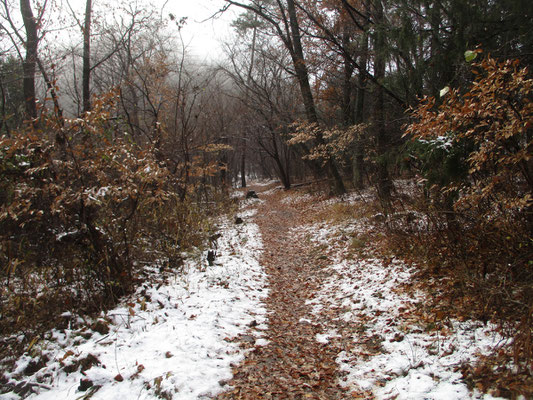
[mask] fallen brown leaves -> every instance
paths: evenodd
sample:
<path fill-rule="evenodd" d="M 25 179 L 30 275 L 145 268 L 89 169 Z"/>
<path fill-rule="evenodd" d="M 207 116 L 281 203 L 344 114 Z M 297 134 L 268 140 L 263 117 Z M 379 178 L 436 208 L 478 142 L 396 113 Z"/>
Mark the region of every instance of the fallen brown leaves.
<path fill-rule="evenodd" d="M 228 383 L 233 389 L 220 395 L 218 399 L 346 399 L 351 395 L 338 384 L 339 373 L 335 360 L 338 351 L 333 344 L 324 345 L 316 341 L 316 334 L 321 332 L 321 327 L 301 319 L 310 315 L 310 306 L 305 303 L 318 289 L 324 273 L 320 266 L 327 262 L 327 257 L 318 261 L 309 244 L 291 234 L 291 229 L 297 229 L 302 219 L 302 213 L 295 206 L 282 203 L 283 193 L 275 193 L 259 208 L 256 220 L 261 230 L 264 246 L 262 262 L 269 276 L 269 296 L 266 302 L 269 313 L 269 329 L 266 333 L 267 345 L 253 349 L 242 363 L 234 369 L 234 378 Z"/>
<path fill-rule="evenodd" d="M 392 251 L 382 222 L 374 220 L 372 203 L 366 200 L 356 204 L 339 204 L 318 196 L 271 191 L 266 202 L 260 206 L 256 219 L 263 237 L 264 249 L 261 261 L 269 276 L 269 297 L 266 302 L 269 315 L 269 327 L 265 337 L 269 342 L 266 346 L 254 348 L 254 344 L 241 340 L 243 347 L 251 349 L 243 363 L 234 368 L 234 378 L 226 383 L 233 389 L 217 397 L 221 399 L 343 399 L 351 398 L 374 399 L 372 389 L 362 390 L 352 387 L 350 392 L 338 383 L 347 378 L 338 368 L 335 359 L 342 351 L 346 359 L 343 363 L 357 364 L 386 352 L 383 347 L 388 343 L 402 342 L 411 334 L 428 333 L 428 342 L 424 348 L 431 355 L 436 355 L 433 349 L 435 342 L 454 335 L 452 320 L 463 321 L 470 317 L 458 311 L 468 307 L 466 296 L 459 299 L 467 304 L 460 306 L 449 294 L 456 286 L 456 282 L 423 269 L 406 283 L 395 277 L 393 255 L 399 256 L 407 262 L 413 249 L 406 243 L 404 255 Z M 425 293 L 423 302 L 409 301 L 402 303 L 390 316 L 361 307 L 359 313 L 352 314 L 350 324 L 342 316 L 351 311 L 340 302 L 328 304 L 312 319 L 311 301 L 332 274 L 337 275 L 329 266 L 342 259 L 363 260 L 367 258 L 379 259 L 384 268 L 383 282 L 394 282 L 392 293 L 404 294 Z M 492 359 L 485 358 L 475 365 L 456 364 L 469 388 L 502 397 L 512 397 L 517 393 L 526 393 L 530 396 L 529 388 L 533 387 L 530 375 L 510 376 Z M 313 226 L 327 231 L 332 225 L 341 227 L 339 233 L 332 231 L 326 245 L 311 241 L 309 235 L 301 226 Z M 375 387 L 384 386 L 397 374 L 396 373 L 376 374 Z M 317 342 L 317 335 L 331 330 L 336 332 L 336 337 L 329 337 L 327 345 Z M 343 222 L 355 218 L 362 222 L 356 229 L 342 228 Z M 386 317 L 383 332 L 371 333 L 377 320 Z M 446 357 L 458 350 L 451 344 L 441 350 L 440 357 Z M 365 279 L 357 268 L 348 272 L 365 284 Z M 380 300 L 383 294 L 377 291 L 370 295 Z M 505 365 L 511 359 L 502 356 L 498 359 Z M 348 294 L 351 302 L 358 303 L 358 299 Z M 412 368 L 422 367 L 424 363 L 415 363 Z"/>

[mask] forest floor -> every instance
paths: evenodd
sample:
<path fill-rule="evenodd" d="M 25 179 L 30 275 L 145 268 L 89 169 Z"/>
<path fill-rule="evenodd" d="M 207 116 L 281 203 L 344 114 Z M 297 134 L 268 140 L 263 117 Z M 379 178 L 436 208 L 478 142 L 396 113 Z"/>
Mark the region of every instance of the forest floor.
<path fill-rule="evenodd" d="M 243 201 L 237 215 L 243 221 L 221 220 L 215 264 L 208 267 L 203 253 L 191 258 L 181 271 L 165 272 L 156 283 L 147 283 L 119 307 L 91 321 L 65 314 L 68 324 L 53 331 L 32 346 L 11 371 L 5 371 L 0 398 L 81 399 L 137 398 L 142 399 L 349 399 L 495 399 L 505 395 L 495 390 L 486 395 L 463 379 L 464 371 L 475 367 L 478 360 L 506 342 L 492 325 L 452 318 L 428 307 L 426 298 L 437 295 L 416 282 L 414 268 L 374 247 L 371 238 L 379 234 L 370 193 L 355 193 L 340 199 L 298 191 L 285 191 L 273 184 L 252 186 L 260 198 Z"/>

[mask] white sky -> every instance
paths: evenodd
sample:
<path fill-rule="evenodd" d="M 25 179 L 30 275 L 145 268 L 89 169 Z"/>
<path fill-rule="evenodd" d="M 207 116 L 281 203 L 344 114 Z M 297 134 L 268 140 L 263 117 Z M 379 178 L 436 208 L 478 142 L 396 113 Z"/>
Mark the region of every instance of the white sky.
<path fill-rule="evenodd" d="M 171 12 L 178 20 L 187 16 L 187 22 L 181 32 L 188 54 L 195 57 L 199 61 L 207 61 L 215 59 L 221 54 L 222 50 L 221 42 L 229 37 L 232 30 L 230 24 L 238 15 L 241 10 L 232 8 L 215 18 L 209 19 L 227 4 L 222 0 L 129 0 L 140 5 L 150 2 L 160 9 L 163 7 L 163 17 L 168 18 Z M 68 0 L 78 14 L 78 18 L 82 20 L 86 0 Z M 113 0 L 93 0 L 93 10 L 98 10 L 99 5 L 105 2 L 113 4 Z M 64 5 L 59 8 L 59 14 L 69 13 L 66 3 L 58 3 Z M 169 24 L 170 29 L 174 28 Z"/>
<path fill-rule="evenodd" d="M 165 10 L 175 15 L 178 19 L 182 17 L 188 17 L 187 23 L 183 29 L 182 34 L 185 42 L 188 46 L 189 53 L 202 59 L 214 59 L 221 51 L 221 41 L 228 38 L 231 30 L 230 24 L 236 17 L 239 10 L 230 9 L 222 15 L 214 19 L 202 22 L 210 17 L 223 7 L 225 3 L 223 0 L 169 0 L 166 6 Z M 157 0 L 163 3 L 164 0 Z"/>

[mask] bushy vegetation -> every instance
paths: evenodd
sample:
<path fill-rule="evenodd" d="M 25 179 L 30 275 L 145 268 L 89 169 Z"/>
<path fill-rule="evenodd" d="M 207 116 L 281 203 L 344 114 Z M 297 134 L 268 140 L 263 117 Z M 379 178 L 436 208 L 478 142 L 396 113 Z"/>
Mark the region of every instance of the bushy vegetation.
<path fill-rule="evenodd" d="M 68 311 L 84 314 L 100 311 L 113 305 L 123 295 L 133 291 L 145 264 L 178 270 L 182 265 L 182 254 L 193 246 L 201 247 L 210 230 L 210 219 L 223 205 L 222 194 L 217 192 L 205 181 L 207 165 L 199 162 L 192 163 L 188 185 L 168 168 L 164 160 L 159 159 L 153 147 L 139 147 L 122 131 L 114 113 L 117 100 L 116 91 L 94 100 L 92 111 L 74 119 L 62 119 L 44 114 L 42 118 L 0 139 L 0 248 L 1 278 L 0 329 L 4 334 L 23 332 L 26 338 L 17 344 L 24 345 L 45 329 L 57 325 L 61 320 L 61 314 Z M 204 181 L 195 177 L 200 173 Z"/>
<path fill-rule="evenodd" d="M 425 216 L 427 223 L 425 229 L 413 231 L 406 225 L 396 225 L 392 231 L 392 245 L 402 254 L 426 266 L 423 273 L 446 279 L 440 289 L 444 291 L 448 309 L 456 314 L 499 323 L 504 336 L 511 334 L 512 345 L 495 355 L 497 368 L 482 371 L 473 369 L 466 374 L 475 381 L 488 374 L 503 374 L 511 358 L 520 377 L 523 383 L 515 385 L 516 393 L 531 379 L 530 372 L 533 365 L 533 260 L 532 213 L 533 199 L 532 172 L 533 81 L 527 68 L 521 67 L 518 61 L 499 61 L 487 56 L 482 61 L 473 65 L 474 82 L 467 88 L 444 90 L 441 105 L 434 97 L 425 98 L 418 107 L 412 110 L 413 123 L 408 126 L 406 132 L 414 142 L 410 156 L 424 188 L 409 198 L 410 207 Z"/>

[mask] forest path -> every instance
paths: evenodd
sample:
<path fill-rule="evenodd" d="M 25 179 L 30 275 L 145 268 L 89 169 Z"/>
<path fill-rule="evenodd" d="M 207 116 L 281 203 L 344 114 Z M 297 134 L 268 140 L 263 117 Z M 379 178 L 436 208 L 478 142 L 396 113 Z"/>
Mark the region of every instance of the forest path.
<path fill-rule="evenodd" d="M 322 328 L 317 324 L 312 323 L 311 306 L 306 303 L 316 292 L 324 278 L 324 271 L 317 261 L 316 250 L 310 242 L 296 238 L 295 232 L 302 223 L 304 216 L 300 211 L 288 204 L 282 202 L 283 194 L 279 192 L 259 193 L 260 198 L 266 201 L 259 205 L 255 222 L 260 228 L 264 247 L 261 262 L 268 276 L 269 294 L 266 303 L 268 318 L 268 329 L 263 337 L 269 341 L 266 346 L 258 346 L 248 353 L 244 361 L 233 370 L 234 377 L 229 383 L 233 389 L 218 396 L 218 399 L 344 399 L 350 395 L 337 384 L 339 373 L 335 360 L 339 350 L 330 344 L 325 345 L 316 341 L 316 335 L 322 332 Z"/>

